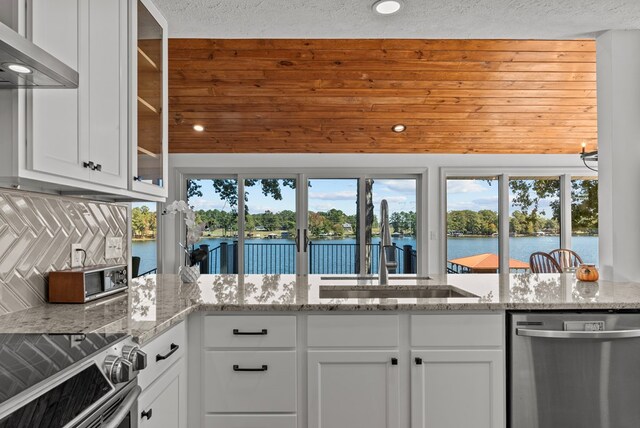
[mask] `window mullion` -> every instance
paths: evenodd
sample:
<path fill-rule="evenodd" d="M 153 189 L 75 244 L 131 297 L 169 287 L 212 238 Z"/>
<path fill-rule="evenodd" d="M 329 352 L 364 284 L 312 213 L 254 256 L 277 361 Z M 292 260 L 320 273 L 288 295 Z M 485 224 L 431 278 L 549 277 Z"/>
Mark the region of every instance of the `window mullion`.
<path fill-rule="evenodd" d="M 510 178 L 508 174 L 502 174 L 499 178 L 499 202 L 498 219 L 499 225 L 498 229 L 499 243 L 499 273 L 509 273 L 509 257 L 510 218 L 509 211 L 510 206 L 509 193 L 509 182 Z"/>

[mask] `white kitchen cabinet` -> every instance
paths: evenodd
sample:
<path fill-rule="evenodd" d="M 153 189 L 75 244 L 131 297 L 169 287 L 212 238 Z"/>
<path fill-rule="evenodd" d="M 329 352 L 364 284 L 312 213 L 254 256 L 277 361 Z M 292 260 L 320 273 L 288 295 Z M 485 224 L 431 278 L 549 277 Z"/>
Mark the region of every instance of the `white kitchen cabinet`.
<path fill-rule="evenodd" d="M 411 427 L 416 428 L 428 428 L 432 427 L 445 428 L 471 427 L 478 428 L 504 428 L 504 365 L 503 352 L 498 349 L 456 349 L 454 350 L 434 350 L 412 351 L 411 386 Z"/>
<path fill-rule="evenodd" d="M 308 428 L 355 427 L 380 428 L 399 428 L 400 382 L 397 351 L 357 350 L 353 351 L 308 351 Z"/>
<path fill-rule="evenodd" d="M 181 358 L 157 379 L 153 383 L 153 384 L 142 392 L 138 401 L 138 426 L 141 428 L 185 428 L 187 423 L 186 406 L 186 398 L 187 391 L 186 384 L 187 380 L 186 359 Z"/>
<path fill-rule="evenodd" d="M 130 0 L 130 70 L 129 74 L 130 84 L 130 147 L 131 189 L 135 191 L 163 197 L 167 197 L 168 151 L 168 48 L 167 22 L 151 0 Z"/>
<path fill-rule="evenodd" d="M 27 168 L 33 171 L 86 181 L 122 189 L 127 189 L 127 156 L 128 152 L 127 129 L 127 0 L 64 0 L 53 2 L 46 0 L 30 0 L 32 38 L 34 42 L 79 72 L 79 87 L 75 89 L 50 89 L 29 91 L 27 98 Z"/>

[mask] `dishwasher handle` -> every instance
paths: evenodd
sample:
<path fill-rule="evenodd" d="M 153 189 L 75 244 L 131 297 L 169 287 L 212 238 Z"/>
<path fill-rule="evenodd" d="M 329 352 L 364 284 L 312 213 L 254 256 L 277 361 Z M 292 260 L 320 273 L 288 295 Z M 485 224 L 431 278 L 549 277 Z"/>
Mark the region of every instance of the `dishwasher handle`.
<path fill-rule="evenodd" d="M 551 330 L 546 330 L 524 329 L 518 328 L 516 331 L 516 335 L 521 336 L 539 338 L 562 339 L 619 339 L 640 338 L 640 329 L 628 330 L 596 331 L 573 331 Z"/>

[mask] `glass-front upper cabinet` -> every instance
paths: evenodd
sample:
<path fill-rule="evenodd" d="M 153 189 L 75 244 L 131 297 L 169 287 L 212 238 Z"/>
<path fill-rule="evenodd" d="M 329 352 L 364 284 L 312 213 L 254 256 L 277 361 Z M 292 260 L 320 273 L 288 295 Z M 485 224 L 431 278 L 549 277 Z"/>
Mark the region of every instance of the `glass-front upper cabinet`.
<path fill-rule="evenodd" d="M 166 184 L 168 148 L 168 120 L 167 33 L 166 21 L 150 0 L 131 0 L 132 45 L 131 58 L 132 69 L 130 79 L 132 86 L 131 90 L 132 98 L 131 102 L 132 120 L 131 132 L 132 150 L 132 190 L 149 194 L 167 197 Z"/>

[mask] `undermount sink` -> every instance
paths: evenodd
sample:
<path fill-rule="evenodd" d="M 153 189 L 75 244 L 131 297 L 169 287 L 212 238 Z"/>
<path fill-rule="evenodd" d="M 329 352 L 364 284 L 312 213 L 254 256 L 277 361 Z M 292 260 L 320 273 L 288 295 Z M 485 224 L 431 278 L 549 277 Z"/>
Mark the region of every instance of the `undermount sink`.
<path fill-rule="evenodd" d="M 385 286 L 346 286 L 340 285 L 336 286 L 324 285 L 319 288 L 319 297 L 322 298 L 478 298 L 478 296 L 450 285 L 411 286 L 395 287 L 393 285 Z"/>
<path fill-rule="evenodd" d="M 378 280 L 378 275 L 373 276 L 369 275 L 370 276 L 321 276 L 320 279 L 324 281 L 330 280 L 334 280 L 341 281 L 346 280 L 357 281 Z M 396 275 L 390 275 L 388 280 L 432 280 L 432 278 L 427 276 L 418 277 L 409 275 L 400 276 Z"/>

